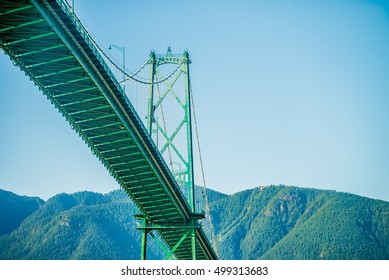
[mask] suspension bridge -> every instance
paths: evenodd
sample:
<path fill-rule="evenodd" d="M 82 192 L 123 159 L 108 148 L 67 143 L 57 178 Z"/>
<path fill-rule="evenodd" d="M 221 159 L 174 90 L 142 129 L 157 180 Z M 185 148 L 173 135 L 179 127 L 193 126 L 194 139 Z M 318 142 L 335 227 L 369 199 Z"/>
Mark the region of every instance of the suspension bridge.
<path fill-rule="evenodd" d="M 167 259 L 174 258 L 182 260 L 213 260 L 218 258 L 205 233 L 201 221 L 204 217 L 195 192 L 193 173 L 192 116 L 193 102 L 191 93 L 189 67 L 190 61 L 187 50 L 182 54 L 173 54 L 169 48 L 168 53 L 160 55 L 153 52 L 142 67 L 133 74 L 129 74 L 124 65 L 121 69 L 117 64 L 96 41 L 74 13 L 70 5 L 65 0 L 26 0 L 6 1 L 0 0 L 0 47 L 43 93 L 80 136 L 125 192 L 129 195 L 136 205 L 140 213 L 136 215 L 140 222 L 137 228 L 142 231 L 141 252 L 141 259 L 147 259 L 147 244 L 148 236 L 160 236 L 156 240 L 165 251 Z M 126 81 L 133 82 L 132 88 L 127 86 L 130 96 L 126 94 Z M 169 103 L 177 105 L 173 111 L 166 110 Z M 135 107 L 144 103 L 145 119 L 141 109 Z M 139 86 L 147 90 L 147 95 L 141 94 Z M 119 74 L 114 74 L 114 69 L 119 69 Z M 119 75 L 123 75 L 123 80 L 118 80 Z"/>

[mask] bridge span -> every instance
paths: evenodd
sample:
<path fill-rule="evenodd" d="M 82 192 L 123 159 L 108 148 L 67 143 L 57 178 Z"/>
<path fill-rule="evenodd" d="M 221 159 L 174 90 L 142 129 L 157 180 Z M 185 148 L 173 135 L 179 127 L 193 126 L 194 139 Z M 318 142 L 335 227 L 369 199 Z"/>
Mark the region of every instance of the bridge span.
<path fill-rule="evenodd" d="M 0 0 L 0 47 L 9 56 L 13 63 L 23 71 L 57 109 L 79 135 L 118 183 L 134 202 L 142 214 L 137 217 L 143 221 L 139 228 L 143 231 L 142 258 L 146 258 L 146 236 L 151 230 L 156 231 L 167 247 L 167 256 L 185 260 L 194 259 L 207 260 L 218 259 L 199 222 L 202 215 L 195 213 L 184 196 L 175 178 L 128 98 L 104 59 L 98 47 L 65 0 L 48 1 L 44 0 L 24 0 L 8 1 Z"/>

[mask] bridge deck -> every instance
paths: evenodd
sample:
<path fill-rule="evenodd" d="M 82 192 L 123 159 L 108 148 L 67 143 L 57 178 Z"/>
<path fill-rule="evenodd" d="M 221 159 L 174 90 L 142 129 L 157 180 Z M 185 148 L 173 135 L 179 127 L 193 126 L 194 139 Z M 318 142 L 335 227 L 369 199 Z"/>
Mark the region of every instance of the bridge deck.
<path fill-rule="evenodd" d="M 147 218 L 156 224 L 189 225 L 192 215 L 191 210 L 173 176 L 147 132 L 143 124 L 114 76 L 100 55 L 95 45 L 78 19 L 72 15 L 70 9 L 65 1 L 40 1 L 32 0 L 0 1 L 0 46 L 11 58 L 13 62 L 23 70 L 62 114 L 127 193 Z M 170 249 L 187 233 L 185 227 L 177 228 L 162 227 L 156 230 Z M 213 259 L 217 258 L 200 226 L 196 231 L 198 259 Z M 178 259 L 191 259 L 191 240 L 187 237 L 174 253 Z"/>

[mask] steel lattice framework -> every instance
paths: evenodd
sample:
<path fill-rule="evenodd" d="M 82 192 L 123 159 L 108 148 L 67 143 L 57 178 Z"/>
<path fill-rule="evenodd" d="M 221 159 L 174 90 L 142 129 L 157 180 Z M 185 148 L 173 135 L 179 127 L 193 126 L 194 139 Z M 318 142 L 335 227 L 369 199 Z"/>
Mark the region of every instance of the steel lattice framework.
<path fill-rule="evenodd" d="M 100 53 L 97 47 L 82 24 L 72 12 L 66 1 L 25 0 L 7 1 L 0 0 L 0 46 L 16 65 L 27 74 L 34 83 L 60 112 L 125 191 L 132 199 L 142 213 L 141 218 L 145 219 L 144 229 L 151 227 L 156 231 L 169 249 L 168 256 L 174 255 L 178 259 L 218 259 L 197 220 L 199 218 L 185 199 L 175 179 L 139 117 Z"/>
<path fill-rule="evenodd" d="M 192 213 L 196 212 L 193 159 L 192 131 L 191 98 L 189 72 L 189 55 L 187 51 L 182 54 L 174 55 L 169 47 L 167 53 L 158 55 L 152 50 L 149 60 L 150 68 L 150 78 L 148 108 L 147 127 L 151 137 L 154 135 L 155 141 L 161 154 L 169 164 L 177 181 L 181 186 L 182 190 L 186 196 L 188 202 Z M 167 117 L 162 106 L 170 96 L 176 108 L 174 115 L 175 123 Z M 192 258 L 196 260 L 196 252 L 195 220 L 193 220 L 191 230 L 187 233 L 191 236 L 192 248 Z M 172 65 L 177 66 L 171 75 L 171 79 L 166 80 L 164 75 L 160 69 L 167 65 Z M 185 145 L 185 147 L 179 147 L 179 137 Z M 183 89 L 178 88 L 179 81 L 183 81 Z M 179 166 L 179 170 L 174 170 L 173 162 Z M 144 253 L 146 249 L 146 244 L 142 243 Z M 200 214 L 195 217 L 199 218 L 206 218 Z M 144 231 L 144 240 L 146 237 L 147 231 Z M 158 142 L 163 142 L 159 148 Z M 144 224 L 149 223 L 145 219 Z M 162 138 L 162 141 L 157 139 Z"/>

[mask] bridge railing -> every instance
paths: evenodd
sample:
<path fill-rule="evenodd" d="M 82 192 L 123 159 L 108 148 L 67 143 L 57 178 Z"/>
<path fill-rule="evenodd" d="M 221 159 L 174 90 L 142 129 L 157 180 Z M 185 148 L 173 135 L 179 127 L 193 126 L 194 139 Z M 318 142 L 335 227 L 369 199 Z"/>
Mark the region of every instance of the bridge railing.
<path fill-rule="evenodd" d="M 76 15 L 74 11 L 66 0 L 56 0 L 59 4 L 62 9 L 68 16 L 72 21 L 75 27 L 88 45 L 103 67 L 114 83 L 118 90 L 122 95 L 126 101 L 131 110 L 136 111 L 128 97 L 123 90 L 118 81 L 116 77 L 111 70 L 103 56 L 101 54 L 102 48 L 97 44 L 97 40 L 94 39 L 91 34 Z M 143 124 L 143 123 L 137 114 L 135 114 L 139 123 Z"/>

